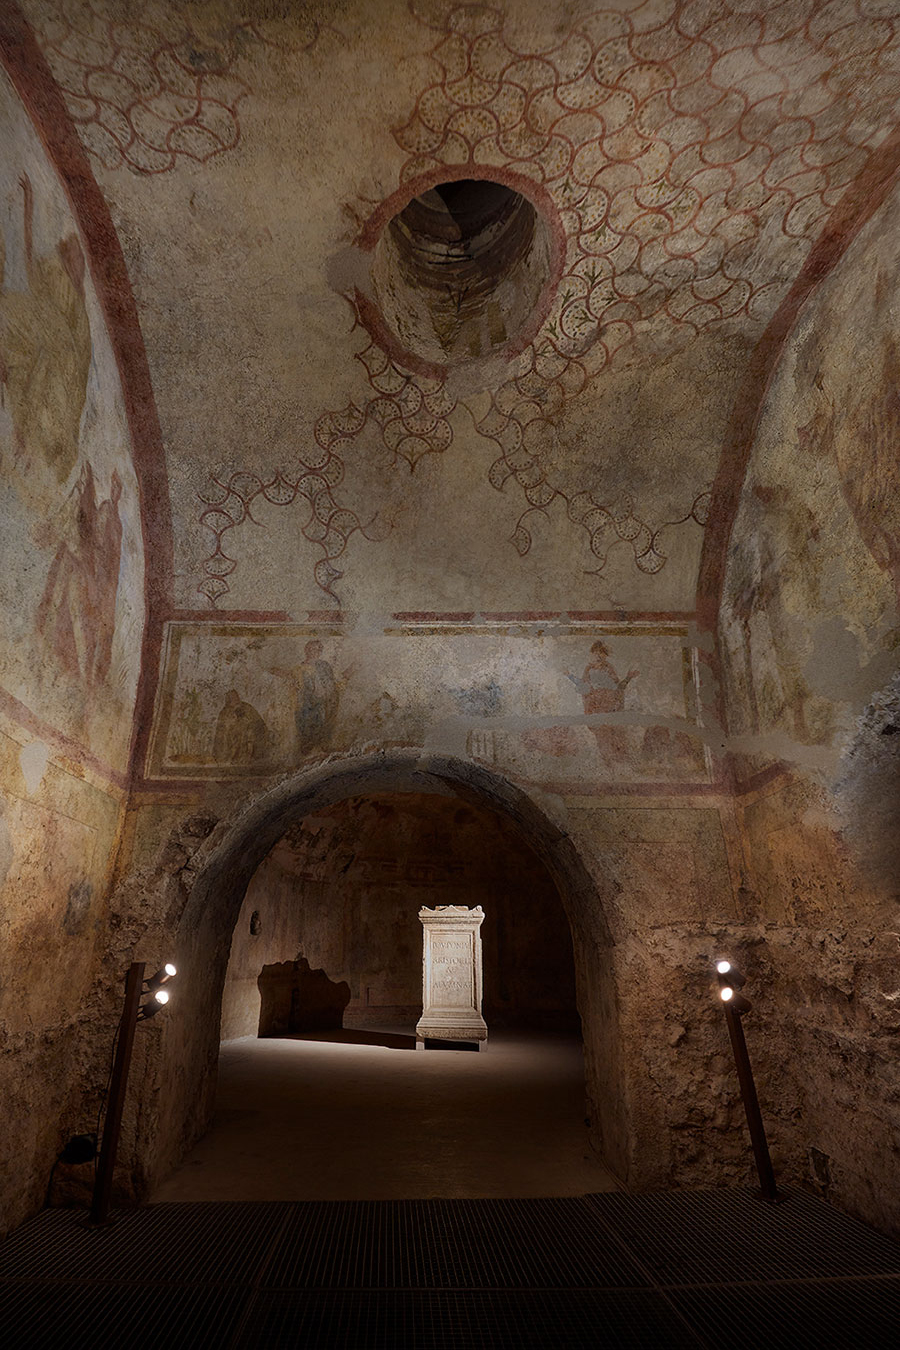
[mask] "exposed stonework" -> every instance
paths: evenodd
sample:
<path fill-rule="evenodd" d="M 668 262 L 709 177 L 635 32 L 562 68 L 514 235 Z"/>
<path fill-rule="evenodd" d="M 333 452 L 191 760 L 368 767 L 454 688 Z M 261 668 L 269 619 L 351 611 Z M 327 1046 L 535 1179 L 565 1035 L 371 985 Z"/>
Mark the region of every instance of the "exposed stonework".
<path fill-rule="evenodd" d="M 117 1183 L 121 1195 L 145 1195 L 209 1123 L 229 950 L 293 963 L 303 942 L 325 942 L 320 918 L 348 837 L 374 856 L 365 815 L 401 798 L 438 799 L 431 822 L 462 812 L 499 832 L 415 845 L 443 869 L 443 900 L 460 904 L 449 870 L 490 852 L 543 868 L 513 965 L 543 933 L 539 899 L 555 887 L 570 935 L 593 1146 L 631 1187 L 747 1180 L 750 1160 L 710 964 L 725 951 L 745 965 L 753 1006 L 746 1028 L 778 1172 L 885 1226 L 900 1224 L 897 941 L 894 708 L 900 584 L 898 283 L 900 19 L 879 0 L 779 0 L 455 3 L 237 0 L 20 0 L 0 8 L 0 525 L 0 1064 L 17 1129 L 0 1170 L 2 1228 L 41 1204 L 60 1144 L 95 1121 L 128 962 L 175 957 L 182 973 L 166 1014 L 140 1029 Z M 387 997 L 384 956 L 376 944 L 328 976 Z M 486 896 L 486 988 L 505 968 Z M 515 974 L 509 1007 L 540 1003 L 538 983 Z M 570 986 L 546 996 L 544 1013 L 571 1013 Z M 406 875 L 396 906 L 430 902 Z M 56 1200 L 86 1183 L 57 1169 Z M 373 883 L 348 872 L 351 903 Z M 299 871 L 281 865 L 301 834 Z"/>

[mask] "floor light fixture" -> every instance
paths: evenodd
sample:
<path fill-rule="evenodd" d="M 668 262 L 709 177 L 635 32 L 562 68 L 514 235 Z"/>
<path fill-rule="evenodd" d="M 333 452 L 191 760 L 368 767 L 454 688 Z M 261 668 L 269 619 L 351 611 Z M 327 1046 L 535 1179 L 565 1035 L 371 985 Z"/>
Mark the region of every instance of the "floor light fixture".
<path fill-rule="evenodd" d="M 121 1130 L 122 1115 L 137 1023 L 155 1016 L 169 1002 L 169 991 L 162 987 L 177 974 L 174 964 L 167 963 L 148 979 L 144 979 L 145 963 L 134 962 L 126 974 L 124 1004 L 117 1032 L 115 1059 L 110 1082 L 106 1114 L 89 1219 L 91 1226 L 108 1224 L 113 1175 Z"/>
<path fill-rule="evenodd" d="M 770 1202 L 779 1202 L 782 1198 L 777 1188 L 741 1019 L 753 1006 L 740 992 L 745 983 L 745 976 L 729 959 L 723 958 L 716 962 L 716 974 L 720 997 L 734 1055 L 740 1089 L 752 1145 L 762 1198 Z"/>

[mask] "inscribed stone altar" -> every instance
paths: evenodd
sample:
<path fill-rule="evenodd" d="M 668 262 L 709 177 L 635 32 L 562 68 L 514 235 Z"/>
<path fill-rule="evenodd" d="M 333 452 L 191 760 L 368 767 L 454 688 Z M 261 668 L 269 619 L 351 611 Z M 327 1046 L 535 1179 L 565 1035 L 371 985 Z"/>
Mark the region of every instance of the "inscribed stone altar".
<path fill-rule="evenodd" d="M 480 929 L 485 914 L 480 906 L 470 909 L 463 906 L 439 906 L 434 909 L 423 908 L 418 912 L 423 928 L 423 1013 L 416 1027 L 416 1049 L 424 1049 L 428 1040 L 474 1041 L 479 1048 L 487 1040 L 487 1028 L 481 1013 L 482 991 L 482 951 Z"/>

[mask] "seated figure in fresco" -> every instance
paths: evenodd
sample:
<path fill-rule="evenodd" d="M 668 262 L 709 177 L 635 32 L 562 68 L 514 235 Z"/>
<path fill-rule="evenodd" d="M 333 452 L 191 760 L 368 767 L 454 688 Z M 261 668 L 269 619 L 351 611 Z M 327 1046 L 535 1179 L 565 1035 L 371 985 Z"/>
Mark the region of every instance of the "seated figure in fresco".
<path fill-rule="evenodd" d="M 241 699 L 237 691 L 232 688 L 228 692 L 217 718 L 213 742 L 214 759 L 218 764 L 245 765 L 263 759 L 266 754 L 269 738 L 267 724 L 253 705 Z"/>
<path fill-rule="evenodd" d="M 698 739 L 683 731 L 670 732 L 670 728 L 661 723 L 647 727 L 644 733 L 641 746 L 641 763 L 646 772 L 663 776 L 678 776 L 694 774 L 704 771 L 705 763 L 702 743 Z"/>
<path fill-rule="evenodd" d="M 566 671 L 567 675 L 582 696 L 584 710 L 586 714 L 618 713 L 624 711 L 625 691 L 628 685 L 640 672 L 634 668 L 620 678 L 609 658 L 609 649 L 603 641 L 597 640 L 590 647 L 591 658 L 580 679 Z M 591 728 L 602 758 L 609 760 L 620 760 L 628 756 L 628 744 L 625 728 L 618 726 L 607 726 L 599 725 Z"/>

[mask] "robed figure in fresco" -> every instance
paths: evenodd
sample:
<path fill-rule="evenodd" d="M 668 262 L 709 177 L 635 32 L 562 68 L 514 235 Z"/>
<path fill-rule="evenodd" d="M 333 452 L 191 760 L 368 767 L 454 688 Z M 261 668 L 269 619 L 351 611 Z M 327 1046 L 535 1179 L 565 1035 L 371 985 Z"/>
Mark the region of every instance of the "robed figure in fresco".
<path fill-rule="evenodd" d="M 98 502 L 93 466 L 83 457 L 76 482 L 62 497 L 79 463 L 81 424 L 93 351 L 85 296 L 85 258 L 76 234 L 66 235 L 49 255 L 37 255 L 34 243 L 34 191 L 27 173 L 18 180 L 23 194 L 23 248 L 27 288 L 18 292 L 5 287 L 6 242 L 0 236 L 0 395 L 11 425 L 11 441 L 1 467 L 33 518 L 31 537 L 40 548 L 55 550 L 34 617 L 36 631 L 59 669 L 93 689 L 107 679 L 111 667 L 122 540 L 121 478 L 113 471 L 107 498 Z"/>
<path fill-rule="evenodd" d="M 123 487 L 116 471 L 112 474 L 109 498 L 97 504 L 92 466 L 87 461 L 61 515 L 59 540 L 37 611 L 36 627 L 64 671 L 76 678 L 81 677 L 90 688 L 105 681 L 111 664 L 122 539 L 122 528 L 118 505 Z"/>
<path fill-rule="evenodd" d="M 99 504 L 96 515 L 92 564 L 93 636 L 91 660 L 86 673 L 90 684 L 97 685 L 105 680 L 110 669 L 115 628 L 116 605 L 123 534 L 119 508 L 122 490 L 122 484 L 117 472 L 113 471 L 110 482 L 110 496 Z"/>
<path fill-rule="evenodd" d="M 306 642 L 303 661 L 293 669 L 272 666 L 270 673 L 286 680 L 292 689 L 296 755 L 301 756 L 330 743 L 339 706 L 341 688 L 351 672 L 346 671 L 340 681 L 336 677 L 332 666 L 323 656 L 323 645 L 317 638 Z"/>
<path fill-rule="evenodd" d="M 829 393 L 820 374 L 813 383 L 823 397 L 812 418 L 797 430 L 801 448 L 812 455 L 834 457 L 839 473 L 842 492 L 862 539 L 877 564 L 890 577 L 900 610 L 900 431 L 900 343 L 891 335 L 882 340 L 879 377 L 856 401 L 846 395 L 842 401 Z"/>

